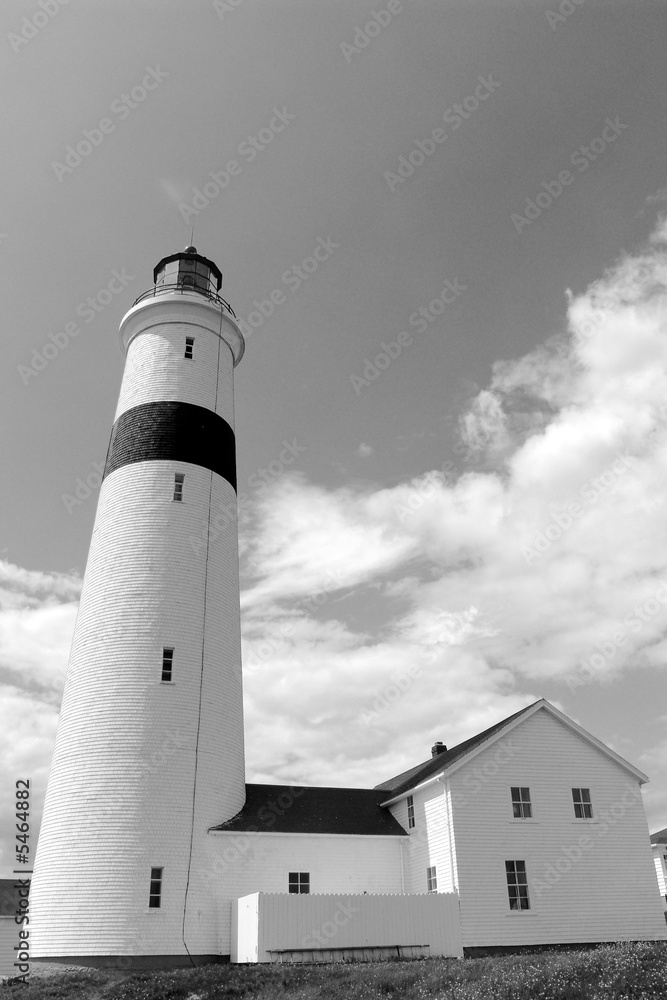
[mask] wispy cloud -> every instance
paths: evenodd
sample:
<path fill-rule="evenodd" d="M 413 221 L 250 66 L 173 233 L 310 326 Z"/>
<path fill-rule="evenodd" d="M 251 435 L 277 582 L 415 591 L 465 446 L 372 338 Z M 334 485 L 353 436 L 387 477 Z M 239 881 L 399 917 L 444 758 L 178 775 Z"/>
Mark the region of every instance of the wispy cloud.
<path fill-rule="evenodd" d="M 258 602 L 286 596 L 297 597 L 332 588 L 332 579 L 348 585 L 380 576 L 402 564 L 416 552 L 416 542 L 394 526 L 391 514 L 391 490 L 363 496 L 347 489 L 330 492 L 306 481 L 303 476 L 287 476 L 268 491 L 258 505 L 259 530 L 253 532 L 246 549 L 247 566 L 256 580 L 244 593 L 242 607 L 247 608 Z"/>

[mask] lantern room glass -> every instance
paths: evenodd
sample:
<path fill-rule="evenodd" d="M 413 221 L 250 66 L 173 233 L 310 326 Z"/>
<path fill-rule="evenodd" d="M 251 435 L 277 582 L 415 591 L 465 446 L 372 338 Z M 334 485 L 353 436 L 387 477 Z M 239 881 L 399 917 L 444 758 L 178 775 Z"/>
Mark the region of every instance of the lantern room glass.
<path fill-rule="evenodd" d="M 190 288 L 207 294 L 211 293 L 215 294 L 217 285 L 215 276 L 207 265 L 193 257 L 183 255 L 176 260 L 167 262 L 157 276 L 156 286 L 165 285 L 178 285 L 184 290 Z"/>

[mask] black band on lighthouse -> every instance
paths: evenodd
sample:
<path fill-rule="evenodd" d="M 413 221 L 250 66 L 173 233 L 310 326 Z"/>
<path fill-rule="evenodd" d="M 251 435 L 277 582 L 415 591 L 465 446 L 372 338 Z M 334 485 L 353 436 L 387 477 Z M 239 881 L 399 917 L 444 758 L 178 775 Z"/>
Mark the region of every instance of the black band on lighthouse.
<path fill-rule="evenodd" d="M 172 401 L 144 403 L 124 412 L 115 423 L 112 431 L 103 478 L 124 465 L 151 460 L 165 460 L 192 463 L 208 469 L 223 477 L 236 489 L 235 437 L 233 429 L 223 418 L 210 410 L 193 404 Z"/>

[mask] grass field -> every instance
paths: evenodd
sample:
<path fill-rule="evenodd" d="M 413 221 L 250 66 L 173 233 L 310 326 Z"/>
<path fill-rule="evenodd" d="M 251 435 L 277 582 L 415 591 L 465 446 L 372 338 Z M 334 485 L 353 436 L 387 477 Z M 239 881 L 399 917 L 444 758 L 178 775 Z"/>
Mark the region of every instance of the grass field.
<path fill-rule="evenodd" d="M 652 997 L 667 1000 L 667 943 L 643 943 L 605 946 L 593 950 L 543 953 L 457 961 L 436 959 L 381 963 L 310 966 L 249 966 L 215 965 L 165 972 L 124 972 L 109 970 L 81 970 L 31 978 L 29 985 L 7 982 L 0 987 L 0 999 L 53 1000 L 217 1000 L 221 998 L 257 998 L 261 1000 L 426 1000 L 445 997 L 454 1000 L 647 1000 Z"/>

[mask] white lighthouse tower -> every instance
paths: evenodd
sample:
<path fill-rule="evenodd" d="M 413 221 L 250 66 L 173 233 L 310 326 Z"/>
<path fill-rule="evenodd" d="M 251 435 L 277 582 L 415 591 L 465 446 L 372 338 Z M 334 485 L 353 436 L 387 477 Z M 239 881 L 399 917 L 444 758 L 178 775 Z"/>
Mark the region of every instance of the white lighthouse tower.
<path fill-rule="evenodd" d="M 30 895 L 31 956 L 36 958 L 104 964 L 115 960 L 142 964 L 210 960 L 219 952 L 216 903 L 205 877 L 207 829 L 234 816 L 244 805 L 245 791 L 236 515 L 233 369 L 243 355 L 244 341 L 230 306 L 218 295 L 223 277 L 215 264 L 190 247 L 160 261 L 154 272 L 154 288 L 140 297 L 120 323 L 120 339 L 127 360 L 106 463 L 70 657 Z"/>

